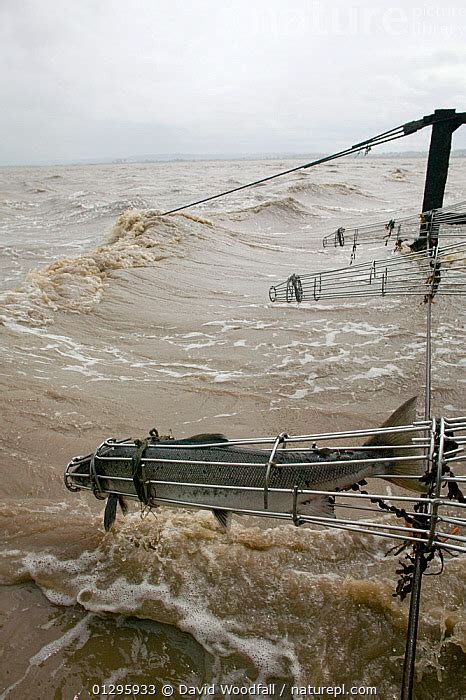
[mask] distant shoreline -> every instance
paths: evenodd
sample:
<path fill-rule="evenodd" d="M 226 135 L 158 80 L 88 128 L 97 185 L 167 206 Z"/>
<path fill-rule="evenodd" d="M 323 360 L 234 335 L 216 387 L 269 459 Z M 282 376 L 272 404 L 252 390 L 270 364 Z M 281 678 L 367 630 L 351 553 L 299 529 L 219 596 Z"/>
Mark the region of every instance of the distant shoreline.
<path fill-rule="evenodd" d="M 241 154 L 235 153 L 227 154 L 161 154 L 121 157 L 117 157 L 44 162 L 29 164 L 0 164 L 0 168 L 64 167 L 69 166 L 102 165 L 128 165 L 158 163 L 194 162 L 204 161 L 209 162 L 224 161 L 301 160 L 305 163 L 325 156 L 328 154 L 322 153 L 265 153 Z M 370 158 L 380 159 L 401 159 L 405 158 L 418 159 L 427 158 L 428 150 L 423 151 L 379 152 L 370 153 Z M 451 158 L 461 158 L 466 157 L 466 149 L 457 149 L 451 151 Z"/>

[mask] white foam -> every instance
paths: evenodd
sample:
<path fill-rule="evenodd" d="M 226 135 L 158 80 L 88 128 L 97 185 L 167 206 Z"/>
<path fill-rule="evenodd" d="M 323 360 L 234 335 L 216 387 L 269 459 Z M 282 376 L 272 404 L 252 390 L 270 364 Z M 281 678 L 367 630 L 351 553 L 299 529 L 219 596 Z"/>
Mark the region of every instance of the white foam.
<path fill-rule="evenodd" d="M 367 379 L 370 380 L 376 379 L 383 376 L 387 376 L 394 377 L 394 376 L 403 377 L 403 373 L 398 365 L 389 364 L 384 367 L 371 367 L 367 372 L 354 375 L 351 377 L 351 381 L 355 381 Z"/>
<path fill-rule="evenodd" d="M 214 375 L 213 381 L 216 383 L 221 383 L 228 382 L 237 379 L 245 375 L 242 371 L 235 371 L 229 372 L 223 371 L 225 372 L 219 372 Z"/>
<path fill-rule="evenodd" d="M 197 349 L 202 348 L 214 346 L 218 344 L 219 344 L 219 342 L 214 340 L 206 340 L 208 341 L 197 343 L 192 343 L 185 346 L 184 347 L 184 351 L 189 351 L 193 349 Z"/>
<path fill-rule="evenodd" d="M 288 398 L 292 400 L 298 400 L 302 399 L 308 394 L 308 390 L 306 389 L 296 389 L 294 393 L 294 394 L 287 395 L 287 399 Z"/>

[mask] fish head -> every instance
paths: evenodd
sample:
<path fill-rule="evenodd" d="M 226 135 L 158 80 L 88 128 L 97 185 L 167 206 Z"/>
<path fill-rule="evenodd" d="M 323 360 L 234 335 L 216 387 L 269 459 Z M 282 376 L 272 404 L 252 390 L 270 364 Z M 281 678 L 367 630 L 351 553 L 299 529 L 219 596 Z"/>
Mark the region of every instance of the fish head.
<path fill-rule="evenodd" d="M 75 492 L 81 490 L 81 488 L 89 488 L 91 485 L 91 465 L 93 456 L 91 453 L 90 455 L 74 457 L 69 463 L 66 468 L 64 476 L 65 485 L 70 491 Z"/>

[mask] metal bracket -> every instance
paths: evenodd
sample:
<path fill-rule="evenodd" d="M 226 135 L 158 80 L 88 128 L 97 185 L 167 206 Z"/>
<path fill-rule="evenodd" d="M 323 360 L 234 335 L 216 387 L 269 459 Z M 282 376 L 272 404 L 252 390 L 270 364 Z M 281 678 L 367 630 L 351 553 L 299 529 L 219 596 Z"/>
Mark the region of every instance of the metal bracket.
<path fill-rule="evenodd" d="M 270 455 L 267 465 L 264 487 L 264 510 L 268 510 L 268 494 L 269 488 L 270 478 L 272 467 L 277 467 L 273 460 L 279 445 L 284 443 L 287 438 L 289 437 L 287 433 L 283 432 L 277 436 Z"/>

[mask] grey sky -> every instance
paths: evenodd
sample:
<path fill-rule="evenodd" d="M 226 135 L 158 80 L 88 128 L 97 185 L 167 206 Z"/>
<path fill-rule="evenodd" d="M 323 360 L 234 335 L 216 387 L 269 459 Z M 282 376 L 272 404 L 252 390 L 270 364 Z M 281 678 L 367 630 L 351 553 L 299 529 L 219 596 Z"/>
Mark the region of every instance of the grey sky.
<path fill-rule="evenodd" d="M 466 8 L 462 0 L 449 0 L 440 7 L 438 2 L 399 0 L 388 5 L 386 0 L 184 0 L 0 0 L 0 85 L 2 94 L 0 164 L 18 164 L 163 153 L 330 152 L 445 106 L 466 110 Z M 428 130 L 390 146 L 393 151 L 427 148 L 429 134 Z M 454 148 L 466 148 L 466 125 L 454 135 Z"/>

